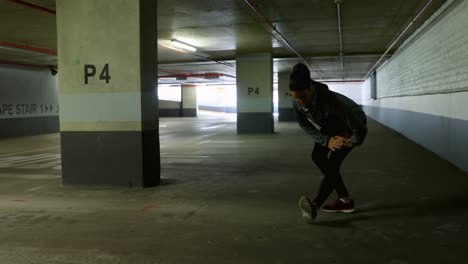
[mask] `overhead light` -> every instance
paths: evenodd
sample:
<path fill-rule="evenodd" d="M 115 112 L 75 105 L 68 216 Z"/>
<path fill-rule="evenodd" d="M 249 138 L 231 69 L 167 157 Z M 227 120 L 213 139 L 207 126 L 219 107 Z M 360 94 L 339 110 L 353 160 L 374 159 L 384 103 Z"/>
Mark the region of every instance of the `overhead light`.
<path fill-rule="evenodd" d="M 190 53 L 186 51 L 172 46 L 163 44 L 162 43 L 158 43 L 159 46 L 164 47 L 168 49 L 169 49 L 182 53 L 187 54 Z"/>
<path fill-rule="evenodd" d="M 188 50 L 193 52 L 197 50 L 196 48 L 188 44 L 183 42 L 176 39 L 172 39 L 171 42 L 173 45 L 183 49 Z"/>

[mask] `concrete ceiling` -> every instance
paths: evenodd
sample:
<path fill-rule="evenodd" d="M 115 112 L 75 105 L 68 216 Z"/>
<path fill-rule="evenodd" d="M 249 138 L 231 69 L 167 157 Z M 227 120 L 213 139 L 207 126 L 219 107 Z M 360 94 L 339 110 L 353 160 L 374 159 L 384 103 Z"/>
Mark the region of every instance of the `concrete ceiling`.
<path fill-rule="evenodd" d="M 250 0 L 257 8 L 276 28 L 299 54 L 306 59 L 313 68 L 312 77 L 316 79 L 331 80 L 361 80 L 400 33 L 429 1 L 411 0 L 343 0 L 341 7 L 341 16 L 344 63 L 344 68 L 341 67 L 336 0 Z M 301 60 L 278 39 L 274 37 L 264 20 L 260 19 L 243 0 L 158 0 L 158 43 L 170 45 L 170 41 L 173 37 L 198 47 L 197 54 L 184 54 L 162 47 L 158 47 L 159 75 L 175 75 L 181 73 L 189 74 L 213 72 L 235 76 L 235 59 L 237 54 L 245 54 L 259 52 L 271 52 L 275 57 L 274 72 L 286 71 Z M 56 50 L 57 43 L 55 15 L 34 9 L 5 0 L 0 0 L 0 42 L 7 42 L 52 50 Z M 38 65 L 55 65 L 57 60 L 55 55 L 39 52 L 21 51 L 17 49 L 0 47 L 0 60 Z M 390 54 L 415 30 L 447 0 L 433 0 L 424 13 L 392 50 Z M 55 11 L 55 0 L 30 0 L 24 1 Z M 187 78 L 186 82 L 207 82 L 199 78 Z M 220 81 L 234 81 L 232 77 L 222 77 Z M 217 62 L 228 62 L 228 66 Z"/>

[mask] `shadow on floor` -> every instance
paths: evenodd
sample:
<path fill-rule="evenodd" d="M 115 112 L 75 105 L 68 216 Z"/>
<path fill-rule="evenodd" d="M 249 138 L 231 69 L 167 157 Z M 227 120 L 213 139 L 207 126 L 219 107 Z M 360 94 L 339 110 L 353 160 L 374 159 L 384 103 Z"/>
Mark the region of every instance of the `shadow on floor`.
<path fill-rule="evenodd" d="M 350 215 L 343 215 L 341 219 L 320 220 L 320 216 L 327 213 L 323 212 L 320 212 L 318 221 L 313 224 L 316 225 L 343 228 L 349 228 L 353 222 L 366 221 L 385 218 L 386 219 L 408 217 L 406 218 L 421 217 L 428 217 L 426 216 L 436 217 L 448 213 L 454 213 L 461 212 L 468 213 L 468 195 L 466 196 L 452 196 L 426 197 L 423 199 L 411 201 L 402 201 L 395 203 L 381 203 L 377 202 L 370 204 L 365 204 L 361 207 L 357 207 L 356 211 Z"/>

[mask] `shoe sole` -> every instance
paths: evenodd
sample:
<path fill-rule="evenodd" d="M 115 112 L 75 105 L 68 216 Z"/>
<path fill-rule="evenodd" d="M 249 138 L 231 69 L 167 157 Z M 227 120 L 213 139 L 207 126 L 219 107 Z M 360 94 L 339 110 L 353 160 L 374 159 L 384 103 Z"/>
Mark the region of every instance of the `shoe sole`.
<path fill-rule="evenodd" d="M 311 223 L 313 222 L 312 215 L 312 210 L 311 206 L 306 197 L 305 198 L 304 196 L 300 198 L 299 203 L 299 207 L 303 214 L 303 220 L 307 223 Z"/>
<path fill-rule="evenodd" d="M 355 211 L 355 209 L 338 210 L 330 210 L 322 209 L 322 211 L 329 213 L 354 213 Z"/>

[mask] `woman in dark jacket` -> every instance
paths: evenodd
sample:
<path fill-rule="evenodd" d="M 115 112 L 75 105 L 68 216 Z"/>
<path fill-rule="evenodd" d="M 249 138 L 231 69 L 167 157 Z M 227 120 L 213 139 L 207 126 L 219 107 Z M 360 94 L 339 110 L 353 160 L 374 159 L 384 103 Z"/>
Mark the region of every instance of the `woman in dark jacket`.
<path fill-rule="evenodd" d="M 345 96 L 329 90 L 325 84 L 311 80 L 309 70 L 304 64 L 300 63 L 294 66 L 290 79 L 289 88 L 294 99 L 293 104 L 297 120 L 301 128 L 314 139 L 315 145 L 312 154 L 312 159 L 324 175 L 317 195 L 313 201 L 306 196 L 300 197 L 299 206 L 303 213 L 303 217 L 306 222 L 310 223 L 316 218 L 318 209 L 328 212 L 337 212 L 352 213 L 355 209 L 355 205 L 340 175 L 340 168 L 343 161 L 353 148 L 362 144 L 367 133 L 367 123 L 366 116 L 361 107 L 353 101 Z M 322 206 L 334 189 L 338 193 L 338 199 L 329 205 Z"/>

